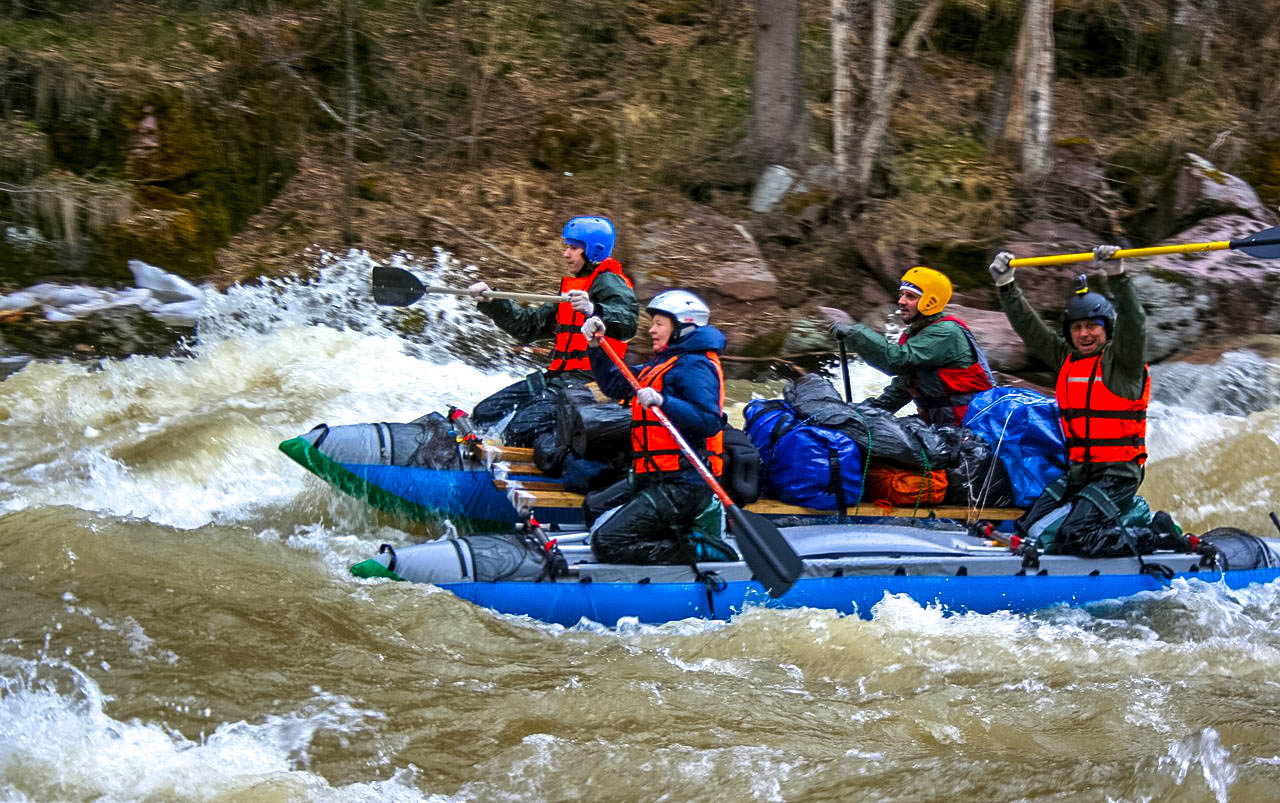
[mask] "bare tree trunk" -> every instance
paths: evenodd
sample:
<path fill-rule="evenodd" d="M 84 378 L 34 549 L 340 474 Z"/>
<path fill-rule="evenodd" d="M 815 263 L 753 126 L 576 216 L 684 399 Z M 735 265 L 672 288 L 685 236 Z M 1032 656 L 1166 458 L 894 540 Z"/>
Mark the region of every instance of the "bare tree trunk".
<path fill-rule="evenodd" d="M 356 129 L 357 96 L 357 79 L 354 44 L 357 8 L 357 0 L 346 0 L 345 7 L 344 43 L 346 67 L 346 89 L 347 101 L 343 169 L 342 212 L 342 227 L 344 243 L 350 244 L 354 242 L 352 199 L 354 192 L 354 145 Z"/>
<path fill-rule="evenodd" d="M 1202 22 L 1200 26 L 1201 34 L 1199 53 L 1199 63 L 1203 65 L 1208 63 L 1211 57 L 1214 33 L 1219 22 L 1217 18 L 1218 6 L 1217 0 L 1204 0 Z"/>
<path fill-rule="evenodd" d="M 1023 106 L 1024 121 L 1022 143 L 1022 157 L 1023 177 L 1027 183 L 1033 183 L 1047 175 L 1052 166 L 1051 148 L 1054 65 L 1054 42 L 1052 30 L 1053 0 L 1028 0 L 1026 12 L 1026 82 L 1024 87 Z"/>
<path fill-rule="evenodd" d="M 801 56 L 799 42 L 800 0 L 758 0 L 756 23 L 755 97 L 753 107 L 753 151 L 759 166 L 792 163 L 799 153 L 802 128 L 803 98 L 801 74 Z"/>
<path fill-rule="evenodd" d="M 1021 142 L 1023 138 L 1027 76 L 1028 29 L 1030 24 L 1030 9 L 1025 7 L 1017 43 L 1012 56 L 1010 91 L 1010 107 L 1006 115 L 1006 121 L 1003 133 L 1004 139 L 1011 142 Z"/>
<path fill-rule="evenodd" d="M 893 0 L 871 0 L 872 22 L 871 51 L 872 51 L 871 74 L 869 88 L 869 102 L 873 108 L 883 103 L 888 62 L 889 42 L 892 24 L 895 14 L 895 5 Z"/>
<path fill-rule="evenodd" d="M 831 25 L 833 80 L 833 153 L 837 184 L 837 195 L 842 198 L 848 196 L 851 180 L 849 165 L 850 132 L 852 119 L 852 67 L 849 49 L 849 0 L 831 0 Z"/>
<path fill-rule="evenodd" d="M 866 117 L 868 121 L 859 146 L 855 168 L 855 190 L 859 198 L 865 197 L 876 160 L 887 133 L 888 123 L 894 100 L 901 89 L 906 67 L 913 62 L 917 54 L 920 41 L 932 26 L 941 4 L 941 0 L 931 0 L 919 13 L 900 45 L 898 55 L 878 95 L 872 93 Z M 890 0 L 875 0 L 876 5 Z"/>
<path fill-rule="evenodd" d="M 1167 13 L 1162 72 L 1162 88 L 1166 96 L 1176 95 L 1181 89 L 1183 80 L 1189 60 L 1190 34 L 1189 28 L 1190 8 L 1190 0 L 1167 0 Z"/>
<path fill-rule="evenodd" d="M 995 77 L 992 94 L 992 103 L 983 133 L 983 144 L 988 148 L 994 147 L 1001 138 L 1006 128 L 1011 108 L 1014 89 L 1014 67 L 1015 57 L 1013 51 L 1007 51 L 1002 64 Z"/>

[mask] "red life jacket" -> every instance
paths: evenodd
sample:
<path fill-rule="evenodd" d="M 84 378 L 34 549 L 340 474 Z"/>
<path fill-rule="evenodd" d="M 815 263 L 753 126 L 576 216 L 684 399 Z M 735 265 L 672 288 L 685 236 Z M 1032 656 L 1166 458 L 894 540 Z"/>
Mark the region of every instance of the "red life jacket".
<path fill-rule="evenodd" d="M 641 405 L 634 397 L 631 401 L 632 422 L 631 427 L 631 443 L 633 455 L 633 469 L 638 474 L 650 472 L 676 472 L 690 466 L 677 442 L 652 412 Z M 705 440 L 702 453 L 712 474 L 717 477 L 722 475 L 724 468 L 723 430 Z M 661 392 L 663 387 L 663 377 L 679 358 L 679 354 L 663 362 L 650 365 L 639 373 L 637 380 L 642 387 L 649 387 Z M 725 391 L 723 372 L 719 356 L 716 352 L 704 352 L 715 368 L 719 382 L 719 407 L 723 411 Z M 689 444 L 697 448 L 698 444 Z"/>
<path fill-rule="evenodd" d="M 587 317 L 574 310 L 570 303 L 562 302 L 557 305 L 555 337 L 548 371 L 553 372 L 580 370 L 590 371 L 590 362 L 587 351 L 588 344 L 580 329 Z M 634 288 L 633 282 L 622 270 L 620 263 L 612 258 L 607 258 L 596 266 L 592 272 L 584 276 L 562 277 L 559 294 L 565 295 L 571 290 L 589 291 L 597 277 L 606 272 L 613 273 L 622 278 L 629 288 Z M 620 357 L 625 356 L 627 342 L 608 337 L 604 337 Z"/>
<path fill-rule="evenodd" d="M 944 321 L 954 322 L 961 328 L 976 357 L 975 362 L 962 368 L 914 368 L 907 374 L 907 387 L 916 402 L 920 416 L 933 425 L 961 426 L 969 403 L 976 394 L 995 386 L 995 381 L 984 352 L 965 323 L 957 317 L 948 315 L 929 322 L 925 327 Z M 914 331 L 909 329 L 901 333 L 899 346 L 926 327 Z"/>
<path fill-rule="evenodd" d="M 1150 376 L 1144 365 L 1144 387 L 1140 399 L 1128 399 L 1112 392 L 1102 380 L 1102 362 L 1101 353 L 1077 359 L 1069 357 L 1060 370 L 1056 385 L 1056 393 L 1069 461 L 1073 463 L 1119 463 L 1137 460 L 1139 465 L 1145 464 L 1147 456 L 1145 449 L 1146 416 L 1150 395 Z"/>

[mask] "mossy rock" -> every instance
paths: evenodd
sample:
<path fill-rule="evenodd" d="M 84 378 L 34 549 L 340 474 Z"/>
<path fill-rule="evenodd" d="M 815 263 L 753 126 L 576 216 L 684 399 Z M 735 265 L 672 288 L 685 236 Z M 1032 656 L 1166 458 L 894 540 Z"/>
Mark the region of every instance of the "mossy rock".
<path fill-rule="evenodd" d="M 617 149 L 616 134 L 608 123 L 594 118 L 574 119 L 556 111 L 544 115 L 530 142 L 530 158 L 533 165 L 538 168 L 558 172 L 576 172 L 611 165 L 616 157 Z"/>
<path fill-rule="evenodd" d="M 366 176 L 357 180 L 355 184 L 355 189 L 357 196 L 365 200 L 382 202 L 389 200 L 390 196 L 382 186 L 380 178 L 376 176 Z"/>
<path fill-rule="evenodd" d="M 757 336 L 744 345 L 740 352 L 742 356 L 755 358 L 762 357 L 770 357 L 778 355 L 791 330 L 789 326 L 783 326 Z"/>
<path fill-rule="evenodd" d="M 699 12 L 702 4 L 699 0 L 674 0 L 663 5 L 656 15 L 656 20 L 661 23 L 672 25 L 689 26 L 697 24 L 700 20 Z"/>
<path fill-rule="evenodd" d="M 989 67 L 998 67 L 1004 62 L 1006 54 L 1016 47 L 1020 25 L 1022 4 L 1003 2 L 973 2 L 969 0 L 946 0 L 940 8 L 929 35 L 929 43 L 943 53 Z"/>
<path fill-rule="evenodd" d="M 23 121 L 5 122 L 0 119 L 0 180 L 13 183 L 26 183 L 40 176 L 48 169 L 50 162 L 50 149 L 48 136 L 32 123 Z"/>
<path fill-rule="evenodd" d="M 1245 168 L 1241 172 L 1241 176 L 1251 184 L 1265 203 L 1274 204 L 1280 201 L 1280 139 L 1273 139 L 1259 144 L 1256 150 L 1247 159 Z"/>
<path fill-rule="evenodd" d="M 988 269 L 991 255 L 990 249 L 984 245 L 970 242 L 952 243 L 926 242 L 919 246 L 918 253 L 921 264 L 938 270 L 947 275 L 956 289 L 961 290 L 977 289 L 990 286 L 990 277 Z"/>

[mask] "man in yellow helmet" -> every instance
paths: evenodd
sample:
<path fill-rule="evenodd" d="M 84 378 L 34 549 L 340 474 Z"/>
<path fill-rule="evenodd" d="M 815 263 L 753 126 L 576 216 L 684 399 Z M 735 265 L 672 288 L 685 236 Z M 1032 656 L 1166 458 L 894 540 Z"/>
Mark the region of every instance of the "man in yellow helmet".
<path fill-rule="evenodd" d="M 907 326 L 895 344 L 879 333 L 863 325 L 844 320 L 834 322 L 830 330 L 870 365 L 893 376 L 893 380 L 881 395 L 869 402 L 874 406 L 895 412 L 913 398 L 922 418 L 933 425 L 961 426 L 970 399 L 978 393 L 994 386 L 995 382 L 985 354 L 964 322 L 955 316 L 943 314 L 952 294 L 952 284 L 945 275 L 928 267 L 917 266 L 909 269 L 901 279 L 897 304 L 899 315 Z"/>

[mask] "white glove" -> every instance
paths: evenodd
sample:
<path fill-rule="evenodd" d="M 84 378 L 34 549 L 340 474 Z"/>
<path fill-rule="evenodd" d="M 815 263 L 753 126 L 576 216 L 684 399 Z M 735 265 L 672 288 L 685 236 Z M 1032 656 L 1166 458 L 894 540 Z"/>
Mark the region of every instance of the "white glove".
<path fill-rule="evenodd" d="M 582 325 L 580 330 L 587 339 L 589 344 L 594 346 L 599 344 L 599 338 L 605 334 L 605 323 L 598 317 L 593 316 L 588 318 Z"/>
<path fill-rule="evenodd" d="M 1012 253 L 1005 251 L 997 253 L 989 267 L 989 271 L 997 287 L 1006 285 L 1014 281 L 1015 275 L 1015 269 L 1008 264 L 1014 257 Z"/>
<path fill-rule="evenodd" d="M 490 287 L 486 282 L 481 281 L 473 284 L 468 287 L 468 293 L 473 299 L 480 300 L 484 300 L 484 294 L 492 289 Z"/>
<path fill-rule="evenodd" d="M 1122 259 L 1112 259 L 1113 255 L 1121 249 L 1117 246 L 1111 245 L 1099 245 L 1094 250 L 1094 266 L 1103 268 L 1109 276 L 1118 276 L 1124 272 L 1124 265 Z"/>
<path fill-rule="evenodd" d="M 590 300 L 587 291 L 575 289 L 568 292 L 569 302 L 573 309 L 577 312 L 587 316 L 592 316 L 594 311 L 594 305 Z"/>
<path fill-rule="evenodd" d="M 664 400 L 662 395 L 655 389 L 648 387 L 643 387 L 636 391 L 636 399 L 643 407 L 647 408 L 658 407 L 662 405 Z"/>

